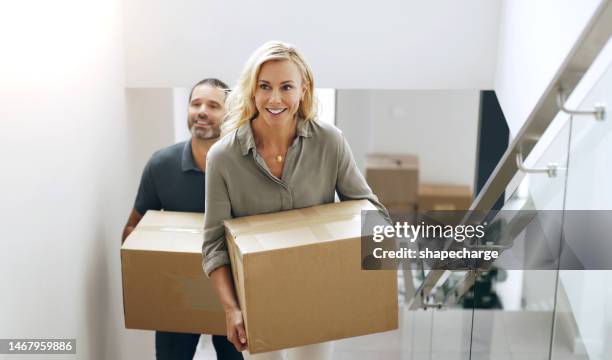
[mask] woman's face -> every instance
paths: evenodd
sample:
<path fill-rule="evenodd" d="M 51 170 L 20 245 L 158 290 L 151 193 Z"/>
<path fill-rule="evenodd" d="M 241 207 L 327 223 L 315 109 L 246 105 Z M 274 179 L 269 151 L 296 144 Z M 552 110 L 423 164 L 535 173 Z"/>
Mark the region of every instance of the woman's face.
<path fill-rule="evenodd" d="M 263 64 L 260 70 L 255 93 L 255 104 L 260 116 L 268 125 L 282 125 L 290 123 L 294 119 L 299 107 L 301 99 L 305 92 L 300 71 L 296 64 L 288 60 L 278 60 L 276 61 L 269 61 Z"/>

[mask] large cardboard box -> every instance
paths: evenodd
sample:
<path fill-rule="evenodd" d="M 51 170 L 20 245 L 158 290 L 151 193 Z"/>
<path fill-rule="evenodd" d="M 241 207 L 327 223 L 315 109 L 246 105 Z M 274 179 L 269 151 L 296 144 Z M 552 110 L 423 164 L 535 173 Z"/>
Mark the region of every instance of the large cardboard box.
<path fill-rule="evenodd" d="M 419 186 L 418 197 L 418 208 L 419 212 L 442 210 L 467 210 L 470 208 L 472 201 L 472 192 L 468 186 L 449 185 L 429 184 L 422 184 Z"/>
<path fill-rule="evenodd" d="M 380 202 L 388 208 L 398 208 L 407 209 L 414 208 L 417 201 L 417 193 L 419 174 L 419 164 L 418 159 L 415 155 L 403 154 L 369 154 L 366 163 L 366 179 L 373 192 L 377 195 Z"/>
<path fill-rule="evenodd" d="M 245 217 L 225 221 L 227 243 L 229 248 L 236 290 L 245 321 L 249 352 L 258 353 L 396 329 L 398 325 L 397 271 L 378 270 L 370 271 L 361 270 L 361 210 L 376 210 L 367 200 L 336 203 L 277 213 Z"/>
<path fill-rule="evenodd" d="M 121 249 L 125 327 L 131 329 L 140 329 L 190 333 L 199 333 L 225 335 L 225 315 L 211 282 L 204 273 L 202 267 L 202 252 L 204 214 L 161 211 L 148 211 L 135 229 L 125 241 Z"/>

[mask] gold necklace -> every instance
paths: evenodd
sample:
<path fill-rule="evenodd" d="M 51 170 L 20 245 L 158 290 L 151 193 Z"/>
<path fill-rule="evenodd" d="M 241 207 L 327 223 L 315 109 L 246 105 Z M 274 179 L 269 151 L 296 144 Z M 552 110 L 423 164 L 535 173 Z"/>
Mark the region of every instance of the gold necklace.
<path fill-rule="evenodd" d="M 283 159 L 282 155 L 278 154 L 275 159 L 277 159 L 275 160 L 279 163 L 281 163 Z"/>

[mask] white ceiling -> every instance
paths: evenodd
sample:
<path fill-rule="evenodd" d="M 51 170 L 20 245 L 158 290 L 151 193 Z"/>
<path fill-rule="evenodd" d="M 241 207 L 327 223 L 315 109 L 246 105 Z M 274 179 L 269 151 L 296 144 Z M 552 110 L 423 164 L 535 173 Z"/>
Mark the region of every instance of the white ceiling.
<path fill-rule="evenodd" d="M 297 2 L 274 0 L 245 1 L 159 0 L 131 0 L 124 3 L 124 33 L 126 64 L 126 87 L 187 87 L 202 77 L 215 76 L 234 84 L 244 63 L 252 51 L 267 40 L 281 40 L 294 43 L 305 55 L 313 68 L 317 87 L 388 89 L 493 89 L 496 61 L 500 0 L 470 0 L 402 1 L 382 0 L 365 2 L 316 0 Z"/>

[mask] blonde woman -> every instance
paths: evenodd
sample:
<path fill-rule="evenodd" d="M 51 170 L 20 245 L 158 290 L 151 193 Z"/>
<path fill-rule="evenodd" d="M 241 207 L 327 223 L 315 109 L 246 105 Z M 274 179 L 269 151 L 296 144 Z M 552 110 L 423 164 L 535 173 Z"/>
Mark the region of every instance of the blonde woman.
<path fill-rule="evenodd" d="M 207 160 L 204 239 L 203 250 L 205 272 L 212 280 L 225 311 L 228 338 L 240 352 L 247 348 L 247 340 L 242 314 L 234 291 L 229 260 L 222 221 L 228 218 L 275 212 L 334 202 L 336 191 L 341 200 L 368 199 L 380 209 L 386 212 L 371 191 L 356 165 L 347 142 L 337 128 L 317 121 L 317 104 L 314 94 L 314 82 L 311 69 L 297 49 L 292 45 L 280 42 L 268 42 L 255 51 L 245 66 L 238 84 L 228 98 L 228 114 L 222 128 L 224 136 L 209 151 Z M 245 358 L 262 359 L 281 359 L 285 352 L 290 359 L 323 359 L 331 357 L 331 342 L 249 356 L 245 351 Z"/>

